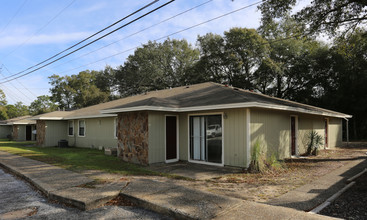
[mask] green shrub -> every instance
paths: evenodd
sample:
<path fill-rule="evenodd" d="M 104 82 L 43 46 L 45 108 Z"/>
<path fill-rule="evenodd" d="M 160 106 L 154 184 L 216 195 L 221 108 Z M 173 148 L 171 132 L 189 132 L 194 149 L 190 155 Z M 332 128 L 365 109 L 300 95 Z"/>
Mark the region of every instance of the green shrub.
<path fill-rule="evenodd" d="M 306 155 L 317 155 L 319 150 L 319 148 L 323 143 L 323 137 L 315 131 L 310 131 L 308 135 L 308 145 Z"/>
<path fill-rule="evenodd" d="M 275 170 L 279 170 L 283 168 L 284 167 L 284 163 L 278 160 L 278 157 L 276 153 L 272 153 L 270 157 L 267 158 L 266 163 L 268 167 L 268 169 Z"/>
<path fill-rule="evenodd" d="M 252 146 L 251 153 L 251 159 L 249 167 L 249 171 L 253 173 L 256 173 L 263 172 L 264 168 L 264 160 L 263 162 L 261 147 L 260 142 L 258 139 L 253 147 Z"/>

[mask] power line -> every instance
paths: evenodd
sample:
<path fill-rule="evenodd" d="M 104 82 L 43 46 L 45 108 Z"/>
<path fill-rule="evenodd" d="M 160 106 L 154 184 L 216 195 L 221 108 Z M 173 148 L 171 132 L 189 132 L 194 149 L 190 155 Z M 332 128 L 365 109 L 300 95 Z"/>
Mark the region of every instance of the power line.
<path fill-rule="evenodd" d="M 32 95 L 37 98 L 37 95 L 35 94 L 30 90 L 26 87 L 25 87 L 23 83 L 22 83 L 17 79 L 15 79 L 20 85 Z M 12 73 L 11 73 L 7 67 L 3 64 L 2 66 L 3 66 L 6 71 L 10 74 L 14 74 Z"/>
<path fill-rule="evenodd" d="M 238 9 L 222 15 L 203 22 L 197 24 L 189 27 L 169 34 L 162 37 L 160 37 L 152 41 L 158 41 L 177 34 L 191 29 L 204 24 L 218 19 L 247 8 L 258 4 L 262 2 L 260 1 Z M 64 71 L 58 73 L 64 73 L 72 71 L 89 65 L 97 63 L 110 58 L 127 52 L 138 48 L 140 46 L 136 46 L 125 50 L 111 55 L 84 65 L 83 65 Z M 307 36 L 309 34 L 296 34 L 291 36 L 283 38 L 271 40 L 269 40 L 266 42 L 260 45 L 269 44 L 282 41 L 287 40 L 294 38 L 303 36 Z M 79 58 L 97 51 L 110 45 L 112 45 L 110 44 L 107 45 L 91 52 L 85 54 L 77 58 Z M 62 64 L 64 64 L 70 62 L 77 59 L 73 59 L 68 61 Z M 132 35 L 136 35 L 134 34 L 139 33 L 142 31 L 137 32 Z M 115 41 L 111 44 L 115 43 L 118 41 Z M 130 35 L 125 38 L 132 36 Z M 61 65 L 57 65 L 56 67 L 60 66 Z"/>
<path fill-rule="evenodd" d="M 76 49 L 69 53 L 50 62 L 38 68 L 21 75 L 5 81 L 1 82 L 0 83 L 1 84 L 12 81 L 19 78 L 23 77 L 30 74 L 51 64 L 68 56 L 92 44 L 109 35 L 125 27 L 150 14 L 171 3 L 176 0 L 172 0 L 152 10 L 133 20 L 121 26 L 94 40 Z M 19 73 L 15 74 L 12 75 L 3 79 L 7 79 L 14 76 L 21 74 Z"/>
<path fill-rule="evenodd" d="M 19 84 L 25 89 L 32 95 L 35 97 L 37 97 L 37 95 L 36 95 L 28 89 L 17 79 L 16 78 L 16 82 Z M 30 99 L 28 100 L 34 101 L 26 95 L 16 87 L 10 82 L 11 85 L 15 88 L 22 94 L 28 98 Z M 7 72 L 11 74 L 11 73 L 8 69 L 4 64 L 2 64 L 2 68 L 4 68 Z M 0 74 L 5 77 L 1 70 L 1 66 L 0 69 Z"/>
<path fill-rule="evenodd" d="M 208 3 L 213 1 L 214 0 L 210 0 L 205 2 L 191 8 L 181 12 L 175 15 L 165 19 L 157 23 L 142 29 L 127 36 L 118 40 L 101 47 L 97 49 L 84 54 L 73 59 L 67 61 L 58 65 L 57 65 L 53 67 L 57 67 L 73 61 L 98 51 L 109 46 L 126 39 L 145 31 L 151 28 L 159 25 L 170 20 L 186 13 L 193 10 L 198 8 Z M 126 51 L 125 52 L 132 50 L 130 49 Z"/>
<path fill-rule="evenodd" d="M 2 87 L 2 90 L 5 94 L 7 96 L 13 100 L 15 102 L 22 102 L 22 99 L 20 98 L 7 87 L 4 85 L 0 86 Z"/>
<path fill-rule="evenodd" d="M 153 1 L 141 8 L 126 16 L 110 25 L 95 33 L 73 45 L 62 51 L 41 62 L 34 65 L 24 70 L 12 75 L 2 79 L 2 80 L 7 79 L 20 74 L 38 66 L 54 58 L 71 49 L 86 41 L 102 32 L 111 27 L 119 23 L 137 13 L 146 8 L 159 1 L 160 0 L 155 0 Z M 70 55 L 69 53 L 68 55 Z M 46 64 L 45 66 L 47 66 Z M 44 67 L 43 65 L 42 67 Z M 28 75 L 27 73 L 26 75 Z"/>
<path fill-rule="evenodd" d="M 23 2 L 16 12 L 4 27 L 0 32 L 1 35 L 2 33 L 12 21 L 14 19 L 24 6 L 27 1 L 28 0 L 24 0 Z"/>
<path fill-rule="evenodd" d="M 33 100 L 26 95 L 20 90 L 16 87 L 14 85 L 12 82 L 9 82 L 10 85 L 20 93 L 24 96 L 20 96 L 23 98 L 27 98 L 22 100 L 24 101 L 24 100 L 28 101 L 31 100 L 31 101 Z M 4 74 L 2 72 L 2 67 L 0 67 L 0 75 L 4 76 Z M 2 86 L 6 88 L 5 85 Z M 9 90 L 10 92 L 10 88 L 7 88 Z M 19 98 L 18 95 L 17 97 Z M 20 98 L 19 100 L 21 100 Z"/>
<path fill-rule="evenodd" d="M 68 8 L 77 0 L 72 0 L 71 2 L 60 11 L 44 25 L 39 29 L 31 36 L 29 38 L 19 45 L 13 50 L 9 53 L 4 56 L 0 59 L 1 60 L 10 55 L 14 52 L 20 48 L 26 43 L 30 40 L 37 34 L 39 33 L 45 28 L 52 22 Z"/>
<path fill-rule="evenodd" d="M 152 41 L 158 41 L 163 39 L 177 34 L 191 29 L 196 27 L 213 21 L 229 15 L 240 11 L 259 4 L 263 1 L 259 1 L 254 3 L 237 9 L 221 15 L 205 21 L 186 28 L 180 30 L 158 38 Z M 120 52 L 114 54 L 92 62 L 81 66 L 64 71 L 63 71 L 59 73 L 63 73 L 75 70 L 92 64 L 105 60 L 110 58 L 127 52 L 138 48 L 140 46 L 136 46 Z M 0 82 L 1 85 L 4 82 Z"/>

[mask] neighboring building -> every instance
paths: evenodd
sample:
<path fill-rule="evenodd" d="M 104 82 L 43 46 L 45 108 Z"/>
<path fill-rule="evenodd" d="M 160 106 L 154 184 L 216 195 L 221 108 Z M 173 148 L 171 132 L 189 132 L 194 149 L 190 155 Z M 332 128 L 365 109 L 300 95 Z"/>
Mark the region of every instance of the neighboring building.
<path fill-rule="evenodd" d="M 32 141 L 36 140 L 36 135 L 34 131 L 36 130 L 35 121 L 29 119 L 33 116 L 26 115 L 28 116 L 23 116 L 6 120 L 1 122 L 0 125 L 0 137 L 2 138 L 6 138 L 11 137 L 12 140 L 19 141 Z"/>
<path fill-rule="evenodd" d="M 349 115 L 264 95 L 244 90 L 213 83 L 203 83 L 194 85 L 150 92 L 113 101 L 69 112 L 63 116 L 55 114 L 52 121 L 50 115 L 38 116 L 37 127 L 39 131 L 39 123 L 51 123 L 47 127 L 43 137 L 38 137 L 41 146 L 56 146 L 59 139 L 65 139 L 69 141 L 69 145 L 80 147 L 118 147 L 118 154 L 126 161 L 147 165 L 160 162 L 172 162 L 180 160 L 213 165 L 247 167 L 250 161 L 250 150 L 258 139 L 265 153 L 269 155 L 274 153 L 281 159 L 302 154 L 306 151 L 307 141 L 307 134 L 313 130 L 324 136 L 325 148 L 334 148 L 342 143 L 342 120 L 352 117 Z M 42 139 L 51 141 L 40 142 Z"/>
<path fill-rule="evenodd" d="M 6 121 L 0 121 L 0 139 L 6 139 L 10 137 L 11 137 L 12 129 L 12 125 L 8 125 Z"/>
<path fill-rule="evenodd" d="M 72 146 L 90 148 L 109 148 L 117 146 L 117 139 L 115 136 L 115 122 L 116 114 L 101 114 L 100 110 L 111 107 L 110 102 L 88 107 L 73 111 L 57 111 L 36 116 L 32 118 L 37 121 L 37 129 L 38 135 L 37 144 L 40 146 L 57 146 L 59 140 L 67 140 L 69 145 Z"/>

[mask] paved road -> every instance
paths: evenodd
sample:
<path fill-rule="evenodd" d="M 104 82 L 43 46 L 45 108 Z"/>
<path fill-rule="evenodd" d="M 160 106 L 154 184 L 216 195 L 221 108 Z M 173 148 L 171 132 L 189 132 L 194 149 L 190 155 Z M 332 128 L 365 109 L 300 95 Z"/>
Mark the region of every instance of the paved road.
<path fill-rule="evenodd" d="M 146 210 L 134 207 L 108 206 L 103 207 L 93 210 L 84 212 L 77 209 L 66 207 L 61 205 L 48 202 L 46 198 L 36 191 L 27 183 L 0 169 L 0 219 L 16 219 L 20 218 L 37 219 L 102 219 L 168 219 L 163 216 Z M 27 217 L 30 212 L 34 212 L 33 216 Z"/>

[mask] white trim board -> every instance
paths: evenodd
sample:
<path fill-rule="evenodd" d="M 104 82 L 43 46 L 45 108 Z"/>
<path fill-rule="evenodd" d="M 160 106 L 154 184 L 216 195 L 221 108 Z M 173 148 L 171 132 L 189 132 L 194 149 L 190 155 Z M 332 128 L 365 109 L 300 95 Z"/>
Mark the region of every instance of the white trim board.
<path fill-rule="evenodd" d="M 156 111 L 179 112 L 201 111 L 208 110 L 218 110 L 234 108 L 248 108 L 253 107 L 278 110 L 291 111 L 309 114 L 327 116 L 341 118 L 351 118 L 351 115 L 343 114 L 335 114 L 310 110 L 302 109 L 304 108 L 286 106 L 282 105 L 269 104 L 256 102 L 249 102 L 245 103 L 241 103 L 227 104 L 218 105 L 198 106 L 190 107 L 174 108 L 170 107 L 148 106 L 141 106 L 124 108 L 120 108 L 101 110 L 101 113 L 105 114 L 112 113 L 124 112 L 139 111 L 149 111 L 147 110 Z"/>

